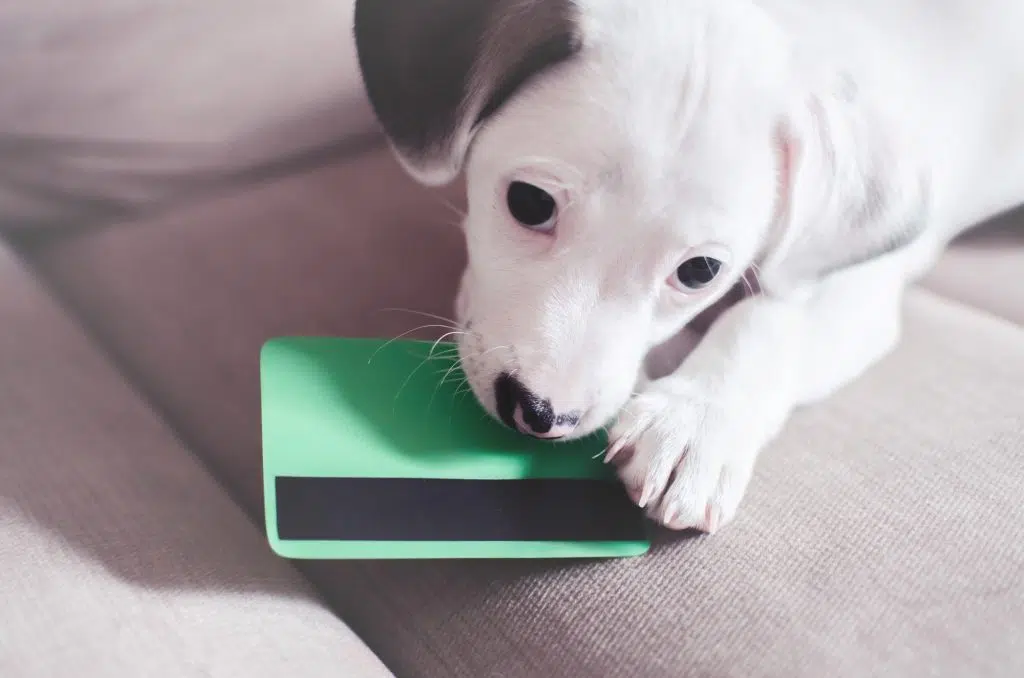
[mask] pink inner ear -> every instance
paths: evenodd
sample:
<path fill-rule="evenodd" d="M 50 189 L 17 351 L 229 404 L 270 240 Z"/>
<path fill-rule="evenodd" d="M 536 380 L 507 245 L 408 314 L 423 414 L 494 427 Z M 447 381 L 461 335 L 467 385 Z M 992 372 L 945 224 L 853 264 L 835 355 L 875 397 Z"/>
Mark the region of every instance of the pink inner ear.
<path fill-rule="evenodd" d="M 800 150 L 800 143 L 783 122 L 777 129 L 774 140 L 777 159 L 777 192 L 772 221 L 767 239 L 763 244 L 760 254 L 755 261 L 762 266 L 762 270 L 771 266 L 786 238 L 787 231 L 790 226 L 796 164 Z"/>
<path fill-rule="evenodd" d="M 791 197 L 793 166 L 793 161 L 797 151 L 796 147 L 797 143 L 785 130 L 780 130 L 776 136 L 776 143 L 778 159 L 778 191 L 774 217 L 774 228 L 778 229 L 787 211 Z"/>

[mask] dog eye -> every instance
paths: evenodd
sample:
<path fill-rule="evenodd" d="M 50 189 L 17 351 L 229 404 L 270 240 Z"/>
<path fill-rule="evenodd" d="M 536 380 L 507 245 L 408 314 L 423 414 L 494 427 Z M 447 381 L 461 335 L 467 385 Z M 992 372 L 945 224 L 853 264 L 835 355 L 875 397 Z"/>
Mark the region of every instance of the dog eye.
<path fill-rule="evenodd" d="M 722 268 L 722 262 L 714 258 L 702 256 L 692 258 L 682 263 L 676 270 L 676 278 L 681 286 L 690 290 L 698 290 L 704 288 L 714 280 Z"/>
<path fill-rule="evenodd" d="M 553 197 L 545 191 L 531 184 L 519 181 L 512 181 L 509 186 L 506 198 L 508 210 L 511 214 L 520 224 L 529 229 L 541 232 L 547 232 L 553 229 L 556 213 L 556 203 Z"/>

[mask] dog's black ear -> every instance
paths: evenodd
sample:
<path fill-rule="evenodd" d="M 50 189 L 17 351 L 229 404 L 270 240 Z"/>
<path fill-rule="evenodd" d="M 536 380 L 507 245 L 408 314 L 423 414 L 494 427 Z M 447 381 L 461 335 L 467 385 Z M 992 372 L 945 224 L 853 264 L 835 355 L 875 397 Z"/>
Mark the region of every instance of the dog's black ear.
<path fill-rule="evenodd" d="M 420 182 L 442 185 L 458 175 L 475 129 L 513 96 L 525 83 L 548 68 L 573 56 L 580 46 L 573 0 L 356 0 L 354 30 L 360 68 L 372 107 L 403 164 Z"/>
<path fill-rule="evenodd" d="M 791 286 L 823 278 L 832 273 L 884 255 L 913 243 L 926 228 L 930 199 L 929 180 L 919 161 L 919 154 L 884 116 L 859 93 L 853 81 L 839 73 L 828 77 L 825 85 L 799 95 L 778 136 L 788 168 L 781 173 L 788 185 L 783 187 L 784 213 L 781 237 L 761 268 L 773 270 L 777 285 Z"/>

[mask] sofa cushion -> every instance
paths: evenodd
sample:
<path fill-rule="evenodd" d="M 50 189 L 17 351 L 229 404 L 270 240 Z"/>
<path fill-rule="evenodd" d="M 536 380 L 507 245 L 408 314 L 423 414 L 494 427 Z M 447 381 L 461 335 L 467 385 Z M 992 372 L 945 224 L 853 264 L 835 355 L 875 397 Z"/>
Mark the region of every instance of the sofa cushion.
<path fill-rule="evenodd" d="M 381 677 L 390 675 L 379 661 L 319 599 L 295 569 L 268 554 L 264 539 L 246 516 L 43 291 L 7 249 L 0 250 L 0 496 L 0 675 L 21 678 L 64 676 L 338 676 Z"/>
<path fill-rule="evenodd" d="M 352 162 L 248 191 L 155 221 L 146 221 L 93 233 L 73 233 L 31 248 L 38 264 L 61 286 L 74 287 L 72 305 L 85 304 L 85 321 L 103 341 L 120 350 L 131 374 L 140 369 L 140 388 L 174 420 L 190 421 L 182 434 L 203 448 L 209 464 L 247 506 L 262 506 L 262 482 L 259 469 L 260 429 L 252 416 L 259 408 L 258 356 L 264 338 L 287 333 L 340 335 L 391 336 L 427 324 L 425 337 L 439 321 L 400 309 L 451 315 L 450 300 L 464 260 L 453 204 L 443 196 L 417 188 L 394 163 L 387 149 L 380 149 Z M 232 395 L 206 417 L 191 416 L 212 377 Z M 179 369 L 181 360 L 198 369 Z"/>
<path fill-rule="evenodd" d="M 951 298 L 956 299 L 1009 319 L 1024 327 L 1024 208 L 1005 215 L 955 241 L 924 281 L 925 286 Z"/>
<path fill-rule="evenodd" d="M 604 562 L 314 562 L 301 565 L 369 644 L 399 675 L 439 677 L 526 676 L 821 676 L 1020 675 L 1024 668 L 1024 584 L 1024 509 L 1019 499 L 1024 482 L 1024 414 L 1018 402 L 1024 382 L 1024 329 L 922 291 L 913 291 L 906 302 L 906 334 L 898 351 L 836 397 L 799 413 L 763 457 L 740 517 L 713 538 L 660 534 L 653 552 L 639 559 Z M 463 254 L 447 203 L 455 198 L 415 188 L 384 152 L 153 221 L 36 244 L 31 257 L 198 450 L 208 458 L 255 516 L 260 513 L 258 351 L 264 339 L 281 334 L 393 335 L 423 320 L 374 310 L 399 306 L 447 316 Z"/>
<path fill-rule="evenodd" d="M 30 2 L 0 2 L 0 163 L 0 228 L 118 218 L 230 182 L 236 175 L 274 171 L 283 158 L 298 162 L 311 148 L 377 130 L 360 80 L 351 28 L 353 0 L 296 0 L 285 5 L 277 0 L 92 0 L 88 2 L 37 0 Z"/>

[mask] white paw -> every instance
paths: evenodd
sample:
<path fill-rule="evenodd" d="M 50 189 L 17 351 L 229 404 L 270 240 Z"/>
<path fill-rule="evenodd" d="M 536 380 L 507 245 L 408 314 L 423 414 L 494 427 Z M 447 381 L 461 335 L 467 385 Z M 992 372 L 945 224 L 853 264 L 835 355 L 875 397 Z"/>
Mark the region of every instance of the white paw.
<path fill-rule="evenodd" d="M 653 383 L 650 388 L 630 401 L 611 430 L 606 461 L 614 464 L 632 499 L 646 510 L 651 518 L 672 529 L 696 529 L 713 533 L 733 519 L 744 495 L 763 441 L 750 421 L 694 387 L 682 388 L 679 379 Z"/>

